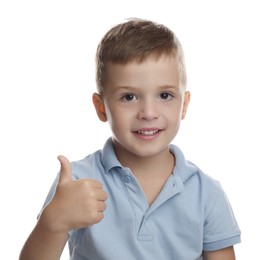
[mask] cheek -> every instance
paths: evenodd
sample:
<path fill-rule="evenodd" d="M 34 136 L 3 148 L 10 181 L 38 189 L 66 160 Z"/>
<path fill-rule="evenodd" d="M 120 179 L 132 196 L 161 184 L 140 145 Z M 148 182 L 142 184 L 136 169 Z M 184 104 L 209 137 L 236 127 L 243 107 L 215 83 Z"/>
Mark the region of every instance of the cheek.
<path fill-rule="evenodd" d="M 118 130 L 125 127 L 128 122 L 128 115 L 127 117 L 125 112 L 119 109 L 115 109 L 111 108 L 113 109 L 108 109 L 107 116 L 108 121 L 110 126 L 112 130 Z"/>
<path fill-rule="evenodd" d="M 179 120 L 181 119 L 182 111 L 182 104 L 180 103 L 175 104 L 177 103 L 171 105 L 166 108 L 166 112 L 165 114 L 169 121 L 174 121 L 174 122 Z"/>
<path fill-rule="evenodd" d="M 179 110 L 173 109 L 167 114 L 167 120 L 169 124 L 169 126 L 173 132 L 177 132 L 179 129 L 181 122 L 182 115 L 181 114 L 181 108 L 177 109 Z"/>

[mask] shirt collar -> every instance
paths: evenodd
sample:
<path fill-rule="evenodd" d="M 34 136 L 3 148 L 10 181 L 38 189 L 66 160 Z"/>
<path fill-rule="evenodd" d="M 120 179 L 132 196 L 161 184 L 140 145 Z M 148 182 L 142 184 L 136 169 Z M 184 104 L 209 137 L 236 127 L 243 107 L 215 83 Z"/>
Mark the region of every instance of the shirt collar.
<path fill-rule="evenodd" d="M 112 141 L 112 140 L 111 136 L 106 142 L 103 148 L 102 155 L 102 163 L 106 171 L 107 172 L 108 172 L 113 168 L 115 167 L 122 168 L 122 166 L 118 160 L 115 153 Z"/>
<path fill-rule="evenodd" d="M 175 166 L 173 170 L 173 176 L 178 177 L 180 178 L 183 183 L 188 180 L 191 176 L 195 174 L 198 170 L 197 166 L 186 160 L 184 155 L 180 149 L 175 145 L 171 144 L 170 147 L 170 151 L 174 154 L 175 158 Z M 106 171 L 107 172 L 108 172 L 113 168 L 122 168 L 122 166 L 118 160 L 115 153 L 112 141 L 112 140 L 111 136 L 106 142 L 103 148 L 102 155 L 102 163 Z"/>
<path fill-rule="evenodd" d="M 180 178 L 184 184 L 191 176 L 198 172 L 198 167 L 189 161 L 185 159 L 185 157 L 181 150 L 175 145 L 171 144 L 170 147 L 170 151 L 174 154 L 175 158 L 175 166 L 173 170 L 173 175 Z"/>

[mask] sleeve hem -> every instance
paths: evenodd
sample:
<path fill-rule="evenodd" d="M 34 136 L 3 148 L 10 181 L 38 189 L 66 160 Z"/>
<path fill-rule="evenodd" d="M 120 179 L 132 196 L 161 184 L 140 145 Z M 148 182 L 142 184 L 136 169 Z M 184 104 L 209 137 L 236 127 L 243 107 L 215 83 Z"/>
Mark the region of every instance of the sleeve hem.
<path fill-rule="evenodd" d="M 214 251 L 222 249 L 227 247 L 232 246 L 236 244 L 241 242 L 241 238 L 240 235 L 229 238 L 217 241 L 205 243 L 203 245 L 203 251 Z"/>

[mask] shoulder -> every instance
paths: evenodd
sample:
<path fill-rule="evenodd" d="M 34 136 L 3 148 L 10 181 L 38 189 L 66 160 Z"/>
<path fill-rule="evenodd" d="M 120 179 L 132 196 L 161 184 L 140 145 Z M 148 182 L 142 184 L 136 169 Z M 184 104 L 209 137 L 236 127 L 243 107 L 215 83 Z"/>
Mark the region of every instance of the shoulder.
<path fill-rule="evenodd" d="M 174 154 L 176 158 L 176 163 L 174 173 L 177 176 L 182 180 L 184 189 L 183 192 L 188 199 L 184 200 L 190 202 L 195 201 L 195 206 L 193 207 L 199 206 L 201 215 L 203 219 L 204 235 L 204 250 L 218 250 L 240 242 L 240 235 L 241 233 L 232 210 L 230 203 L 219 181 L 204 172 L 195 164 L 185 159 L 184 155 L 178 147 L 172 145 L 171 150 Z"/>
<path fill-rule="evenodd" d="M 206 213 L 216 206 L 217 204 L 220 206 L 229 205 L 226 195 L 224 191 L 220 182 L 202 170 L 197 165 L 190 161 L 186 159 L 184 155 L 180 149 L 176 145 L 171 145 L 171 150 L 175 156 L 175 161 L 176 161 L 174 170 L 173 175 L 180 179 L 183 184 L 184 190 L 185 195 L 191 199 L 192 198 L 198 202 L 200 202 L 200 205 L 204 208 Z"/>
<path fill-rule="evenodd" d="M 201 170 L 199 166 L 192 162 L 186 159 L 183 153 L 180 148 L 175 145 L 171 145 L 170 148 L 171 152 L 174 154 L 175 158 L 175 165 L 173 174 L 174 174 L 180 177 L 184 184 L 187 183 L 193 182 L 198 184 L 201 185 L 214 189 L 220 189 L 221 187 L 219 181 L 215 179 Z"/>
<path fill-rule="evenodd" d="M 91 154 L 80 160 L 71 162 L 72 168 L 72 174 L 74 179 L 80 179 L 84 178 L 93 177 L 94 173 L 102 168 L 102 152 L 103 151 L 99 150 Z"/>
<path fill-rule="evenodd" d="M 195 169 L 194 173 L 189 180 L 188 179 L 186 185 L 191 185 L 193 189 L 197 190 L 205 204 L 205 208 L 209 209 L 216 206 L 216 203 L 220 203 L 221 201 L 226 204 L 228 203 L 225 192 L 222 186 L 220 181 L 214 178 L 210 175 L 202 170 L 196 165 L 193 163 L 189 161 L 187 161 L 187 167 L 191 167 Z"/>
<path fill-rule="evenodd" d="M 121 167 L 121 166 L 115 154 L 111 138 L 109 138 L 106 142 L 103 148 L 103 149 L 98 150 L 82 159 L 81 160 L 72 162 L 72 172 L 74 179 L 89 178 L 93 178 L 97 179 L 100 173 L 101 174 L 109 172 L 112 168 L 117 167 Z"/>

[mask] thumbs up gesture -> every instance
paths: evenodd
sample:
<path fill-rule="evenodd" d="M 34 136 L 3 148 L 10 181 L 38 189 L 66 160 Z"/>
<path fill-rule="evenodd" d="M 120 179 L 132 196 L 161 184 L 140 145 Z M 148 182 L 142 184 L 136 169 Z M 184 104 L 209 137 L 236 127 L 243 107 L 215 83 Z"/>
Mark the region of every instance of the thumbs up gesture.
<path fill-rule="evenodd" d="M 65 231 L 67 232 L 72 229 L 76 229 L 90 226 L 101 221 L 104 217 L 103 212 L 106 208 L 105 201 L 109 195 L 104 191 L 102 185 L 99 181 L 91 179 L 87 179 L 73 180 L 72 177 L 71 165 L 68 159 L 63 156 L 57 156 L 61 166 L 60 177 L 54 197 L 44 210 L 46 217 L 46 222 L 52 222 L 53 230 L 60 231 Z"/>

